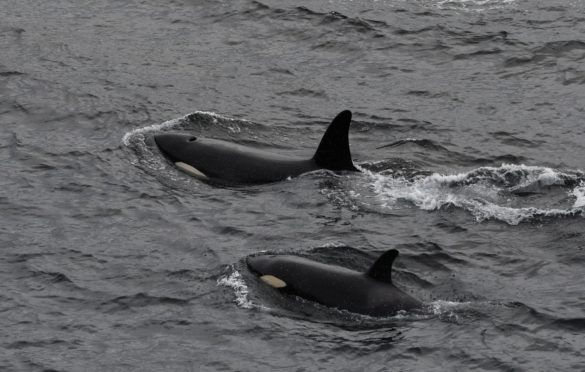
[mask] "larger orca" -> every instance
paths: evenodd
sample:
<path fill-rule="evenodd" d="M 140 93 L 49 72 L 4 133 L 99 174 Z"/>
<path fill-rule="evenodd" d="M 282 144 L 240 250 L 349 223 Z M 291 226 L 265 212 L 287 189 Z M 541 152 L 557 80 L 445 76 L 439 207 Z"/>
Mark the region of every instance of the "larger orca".
<path fill-rule="evenodd" d="M 352 115 L 350 111 L 346 110 L 337 115 L 327 129 L 313 157 L 308 159 L 302 159 L 292 158 L 221 140 L 196 137 L 191 135 L 170 133 L 155 134 L 154 139 L 159 149 L 180 169 L 200 179 L 235 184 L 255 184 L 268 183 L 282 180 L 308 172 L 320 169 L 327 169 L 335 171 L 358 171 L 352 161 L 348 139 L 348 132 Z"/>
<path fill-rule="evenodd" d="M 386 316 L 394 314 L 401 310 L 410 310 L 422 307 L 422 303 L 402 291 L 393 284 L 391 276 L 391 270 L 394 261 L 399 254 L 397 250 L 393 249 L 381 255 L 365 273 L 355 271 L 345 268 L 321 263 L 297 256 L 289 255 L 263 255 L 251 256 L 247 258 L 247 264 L 251 271 L 259 276 L 262 281 L 277 289 L 327 306 L 372 316 Z"/>

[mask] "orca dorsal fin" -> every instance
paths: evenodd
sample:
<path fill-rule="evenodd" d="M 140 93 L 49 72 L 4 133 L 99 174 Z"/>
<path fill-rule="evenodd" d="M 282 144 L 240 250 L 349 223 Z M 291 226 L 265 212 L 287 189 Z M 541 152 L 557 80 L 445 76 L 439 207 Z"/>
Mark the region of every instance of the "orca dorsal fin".
<path fill-rule="evenodd" d="M 391 274 L 392 270 L 392 266 L 395 260 L 399 253 L 397 249 L 391 249 L 382 254 L 374 263 L 367 272 L 366 275 L 376 280 L 392 284 Z"/>
<path fill-rule="evenodd" d="M 331 123 L 324 134 L 313 158 L 317 165 L 326 169 L 335 170 L 343 170 L 358 171 L 352 161 L 349 145 L 348 135 L 349 127 L 351 121 L 352 115 L 351 111 L 345 110 L 338 114 Z"/>

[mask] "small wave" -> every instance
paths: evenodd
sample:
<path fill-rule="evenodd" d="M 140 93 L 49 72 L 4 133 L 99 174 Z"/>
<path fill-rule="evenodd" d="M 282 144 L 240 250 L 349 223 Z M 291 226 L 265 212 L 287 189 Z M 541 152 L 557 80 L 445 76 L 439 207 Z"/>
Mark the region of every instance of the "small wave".
<path fill-rule="evenodd" d="M 124 135 L 122 139 L 123 144 L 129 147 L 131 143 L 131 139 L 139 135 L 144 135 L 145 133 L 152 132 L 173 127 L 180 123 L 180 122 L 184 117 L 182 118 L 174 119 L 166 121 L 160 124 L 156 124 L 131 130 Z"/>
<path fill-rule="evenodd" d="M 397 176 L 377 174 L 366 171 L 372 179 L 371 187 L 384 208 L 395 209 L 405 200 L 424 210 L 437 210 L 446 206 L 454 206 L 470 211 L 479 222 L 489 219 L 496 219 L 514 225 L 524 221 L 539 218 L 583 215 L 585 211 L 585 184 L 584 175 L 580 172 L 557 170 L 545 167 L 508 164 L 503 164 L 499 167 L 481 167 L 469 172 L 451 175 L 433 174 L 409 179 L 401 175 Z M 547 205 L 556 203 L 548 193 L 554 187 L 561 189 L 564 196 L 560 204 L 566 204 L 565 199 L 576 199 L 572 206 L 559 207 Z M 531 198 L 523 198 L 525 195 L 544 195 L 538 200 Z M 522 204 L 540 202 L 546 207 Z"/>
<path fill-rule="evenodd" d="M 422 308 L 410 311 L 401 310 L 390 316 L 376 317 L 361 314 L 351 313 L 344 310 L 337 310 L 339 313 L 351 316 L 356 320 L 385 321 L 424 321 L 433 318 L 437 318 L 450 323 L 461 323 L 466 316 L 465 311 L 468 311 L 472 304 L 471 302 L 459 302 L 443 300 L 436 300 L 429 303 L 425 303 Z"/>
<path fill-rule="evenodd" d="M 233 121 L 234 119 L 223 116 L 219 114 L 213 112 L 203 111 L 196 111 L 192 113 L 185 115 L 181 117 L 169 120 L 159 124 L 155 124 L 148 126 L 134 129 L 128 132 L 123 136 L 122 141 L 128 147 L 131 143 L 131 139 L 137 136 L 142 135 L 146 133 L 158 131 L 175 127 L 184 122 L 190 120 L 195 116 L 200 115 L 208 117 L 214 120 L 220 119 L 227 121 Z"/>
<path fill-rule="evenodd" d="M 433 141 L 427 139 L 407 138 L 405 139 L 399 140 L 392 143 L 376 147 L 376 149 L 379 149 L 391 147 L 397 147 L 402 145 L 411 143 L 427 149 L 435 150 L 446 151 L 446 148 L 433 142 Z"/>
<path fill-rule="evenodd" d="M 425 310 L 434 316 L 437 316 L 443 320 L 452 323 L 461 323 L 461 317 L 458 313 L 461 309 L 465 309 L 469 307 L 471 303 L 469 302 L 458 302 L 442 300 L 436 300 L 426 305 Z"/>
<path fill-rule="evenodd" d="M 120 296 L 106 301 L 101 304 L 101 307 L 108 312 L 112 312 L 128 310 L 135 308 L 155 306 L 176 305 L 180 306 L 188 304 L 190 300 L 186 298 L 181 298 L 165 296 L 157 296 L 142 292 L 136 293 L 136 294 Z"/>
<path fill-rule="evenodd" d="M 436 6 L 440 9 L 453 9 L 455 10 L 459 9 L 464 10 L 479 11 L 502 8 L 514 4 L 517 0 L 441 0 L 436 2 Z"/>
<path fill-rule="evenodd" d="M 62 273 L 56 272 L 44 272 L 42 273 L 49 277 L 48 281 L 52 283 L 62 283 L 60 282 L 67 283 L 74 283 L 68 276 Z"/>
<path fill-rule="evenodd" d="M 15 349 L 36 348 L 48 348 L 56 345 L 73 344 L 74 342 L 68 340 L 53 338 L 49 339 L 30 340 L 23 340 L 10 343 L 5 345 L 6 349 Z"/>
<path fill-rule="evenodd" d="M 257 306 L 248 299 L 249 290 L 241 274 L 236 270 L 234 268 L 232 273 L 217 280 L 217 285 L 232 288 L 234 291 L 235 297 L 235 301 L 238 306 L 247 309 L 251 309 Z"/>
<path fill-rule="evenodd" d="M 560 319 L 553 321 L 549 327 L 556 327 L 567 330 L 575 332 L 581 332 L 585 331 L 585 318 L 570 318 L 566 319 Z"/>
<path fill-rule="evenodd" d="M 314 90 L 302 88 L 299 89 L 284 91 L 276 93 L 277 95 L 282 96 L 292 96 L 301 97 L 322 98 L 327 98 L 327 94 L 325 91 L 321 90 Z"/>
<path fill-rule="evenodd" d="M 429 311 L 435 315 L 439 315 L 448 311 L 451 311 L 455 309 L 467 306 L 471 303 L 469 302 L 460 302 L 441 300 L 437 300 L 428 304 Z"/>

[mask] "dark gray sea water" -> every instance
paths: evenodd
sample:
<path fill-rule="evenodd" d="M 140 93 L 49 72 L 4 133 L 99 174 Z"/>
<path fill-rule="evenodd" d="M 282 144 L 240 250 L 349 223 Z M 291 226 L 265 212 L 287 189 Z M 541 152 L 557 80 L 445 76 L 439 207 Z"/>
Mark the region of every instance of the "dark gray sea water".
<path fill-rule="evenodd" d="M 0 371 L 574 371 L 585 369 L 585 2 L 578 0 L 414 0 L 238 1 L 2 0 L 0 22 Z M 350 132 L 351 151 L 363 174 L 312 173 L 275 184 L 247 187 L 218 187 L 202 183 L 176 169 L 160 155 L 152 141 L 152 133 L 176 131 L 223 139 L 298 156 L 311 156 L 331 118 L 346 108 L 355 113 Z M 245 268 L 244 257 L 262 252 L 295 254 L 364 271 L 381 252 L 391 248 L 400 249 L 395 278 L 398 286 L 426 304 L 423 312 L 373 318 L 330 309 L 296 298 L 284 297 L 262 284 Z"/>

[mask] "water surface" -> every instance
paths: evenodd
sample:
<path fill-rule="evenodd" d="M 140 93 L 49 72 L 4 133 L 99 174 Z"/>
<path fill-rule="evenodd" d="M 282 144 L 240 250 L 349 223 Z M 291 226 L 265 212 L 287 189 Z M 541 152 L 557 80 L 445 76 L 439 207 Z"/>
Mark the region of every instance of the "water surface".
<path fill-rule="evenodd" d="M 585 48 L 584 3 L 577 1 L 480 0 L 302 1 L 290 4 L 274 1 L 63 1 L 40 2 L 7 0 L 0 18 L 0 159 L 0 248 L 1 371 L 285 371 L 580 370 L 585 369 L 585 281 L 584 277 L 585 149 Z M 346 108 L 355 113 L 350 132 L 351 150 L 362 174 L 337 174 L 321 171 L 267 186 L 221 188 L 202 183 L 178 171 L 161 156 L 150 138 L 154 132 L 177 131 L 233 141 L 296 156 L 311 156 L 331 118 Z M 380 253 L 392 247 L 401 250 L 395 274 L 397 285 L 426 304 L 423 314 L 404 313 L 385 318 L 369 318 L 282 296 L 260 284 L 245 268 L 244 257 L 260 252 L 291 253 L 364 271 Z"/>

